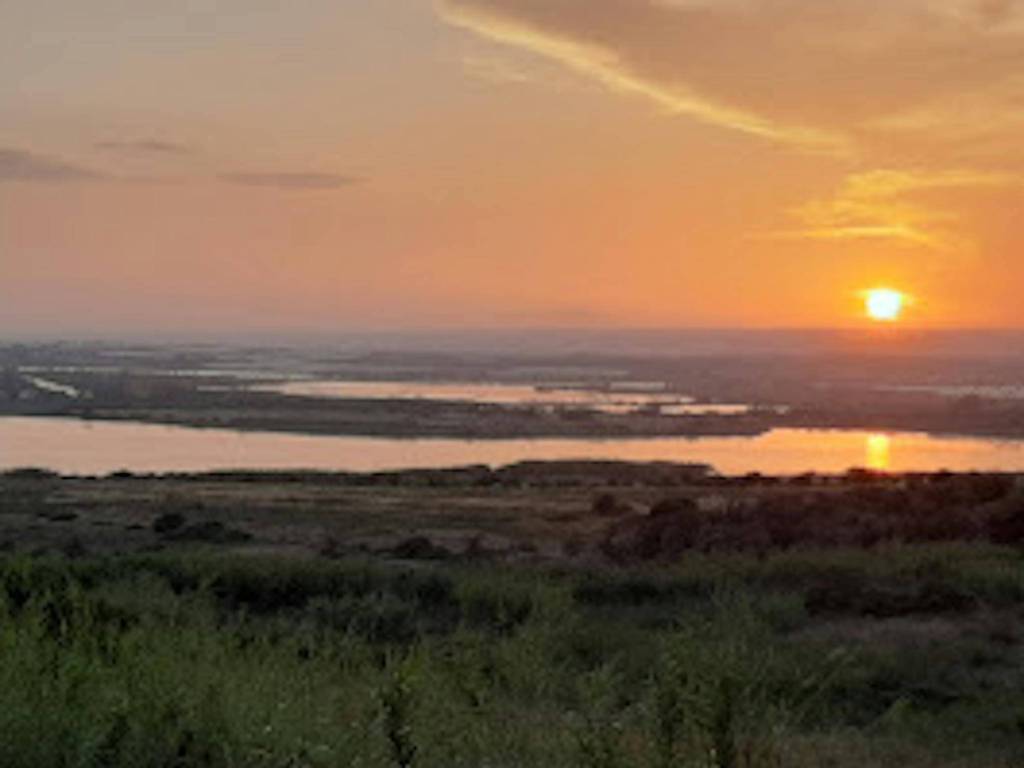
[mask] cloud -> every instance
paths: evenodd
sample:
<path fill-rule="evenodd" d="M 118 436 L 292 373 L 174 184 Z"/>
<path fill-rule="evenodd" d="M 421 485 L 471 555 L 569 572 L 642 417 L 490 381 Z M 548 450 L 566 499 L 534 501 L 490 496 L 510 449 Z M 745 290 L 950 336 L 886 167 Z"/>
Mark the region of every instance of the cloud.
<path fill-rule="evenodd" d="M 26 181 L 46 183 L 64 183 L 97 180 L 106 178 L 103 174 L 65 161 L 59 158 L 11 148 L 0 148 L 0 183 Z"/>
<path fill-rule="evenodd" d="M 338 189 L 360 183 L 361 179 L 356 177 L 330 173 L 302 172 L 235 172 L 220 175 L 221 179 L 226 182 L 243 186 L 266 187 L 293 190 L 321 190 Z"/>
<path fill-rule="evenodd" d="M 795 225 L 752 238 L 834 241 L 879 241 L 951 255 L 978 252 L 968 217 L 971 196 L 983 191 L 1020 196 L 1024 168 L 1024 0 L 435 0 L 440 14 L 452 24 L 487 39 L 553 60 L 613 91 L 637 95 L 671 112 L 807 152 L 832 155 L 844 161 L 847 176 L 837 189 L 787 212 Z"/>
<path fill-rule="evenodd" d="M 562 63 L 617 90 L 640 94 L 664 107 L 708 122 L 809 149 L 874 155 L 931 147 L 938 156 L 953 141 L 964 142 L 963 104 L 970 103 L 972 113 L 986 115 L 985 133 L 1010 141 L 1022 127 L 1020 105 L 1024 93 L 1024 4 L 1013 0 L 663 0 L 438 0 L 440 11 L 448 21 L 490 39 L 529 50 Z"/>
<path fill-rule="evenodd" d="M 917 171 L 882 169 L 855 174 L 847 178 L 844 187 L 844 195 L 848 197 L 864 198 L 868 197 L 881 198 L 922 191 L 973 188 L 993 188 L 1019 186 L 1024 180 L 1022 176 L 1004 172 L 987 172 L 967 170 Z"/>
<path fill-rule="evenodd" d="M 919 202 L 915 197 L 923 193 L 932 192 L 1020 188 L 1024 187 L 1024 177 L 1002 172 L 981 172 L 965 170 L 917 171 L 881 169 L 849 175 L 831 198 L 809 201 L 790 212 L 802 225 L 795 229 L 771 233 L 767 237 L 778 239 L 843 240 L 892 240 L 936 250 L 950 251 L 970 249 L 971 245 L 956 229 L 957 215 Z"/>
<path fill-rule="evenodd" d="M 104 173 L 51 156 L 14 148 L 0 148 L 0 182 L 32 182 L 53 184 L 98 181 L 144 184 L 171 183 L 179 180 L 156 177 L 115 175 Z M 363 180 L 354 176 L 315 172 L 233 172 L 219 175 L 220 180 L 235 185 L 296 190 L 327 190 L 338 189 L 359 183 Z M 176 151 L 168 149 L 150 149 L 150 151 Z"/>
<path fill-rule="evenodd" d="M 470 77 L 492 83 L 503 84 L 530 82 L 530 76 L 509 62 L 497 57 L 489 56 L 469 55 L 462 58 L 463 69 Z"/>
<path fill-rule="evenodd" d="M 99 149 L 128 153 L 175 155 L 191 154 L 194 150 L 187 145 L 175 142 L 152 139 L 141 139 L 126 141 L 108 141 L 98 142 L 95 146 Z"/>
<path fill-rule="evenodd" d="M 665 10 L 635 2 L 595 0 L 593 19 L 588 3 L 574 0 L 546 5 L 541 2 L 516 3 L 511 0 L 441 0 L 440 9 L 447 20 L 495 41 L 527 49 L 560 62 L 578 72 L 595 79 L 611 90 L 643 96 L 670 112 L 690 114 L 700 119 L 765 137 L 798 143 L 819 149 L 842 150 L 846 140 L 837 135 L 805 126 L 774 121 L 747 109 L 702 95 L 691 84 L 675 78 L 665 80 L 630 65 L 626 57 L 634 47 L 643 48 L 653 41 L 642 36 L 630 40 L 628 18 L 640 11 L 640 17 L 653 11 L 655 16 Z M 647 27 L 646 19 L 640 18 L 641 26 Z"/>

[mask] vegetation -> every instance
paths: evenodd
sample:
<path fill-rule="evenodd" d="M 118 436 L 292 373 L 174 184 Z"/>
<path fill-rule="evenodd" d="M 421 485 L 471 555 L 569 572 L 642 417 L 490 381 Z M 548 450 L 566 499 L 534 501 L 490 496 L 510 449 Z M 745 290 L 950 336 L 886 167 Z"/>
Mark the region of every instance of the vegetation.
<path fill-rule="evenodd" d="M 798 493 L 753 493 L 732 498 L 713 513 L 701 509 L 692 494 L 665 498 L 654 504 L 647 514 L 630 516 L 607 528 L 601 546 L 605 554 L 616 560 L 675 559 L 688 551 L 741 551 L 766 552 L 801 547 L 849 547 L 870 548 L 895 542 L 912 543 L 970 541 L 989 541 L 1002 544 L 1024 544 L 1024 496 L 1018 490 L 1015 478 L 1008 475 L 934 473 L 927 475 L 887 476 L 856 471 L 848 474 L 843 485 L 824 492 Z"/>
<path fill-rule="evenodd" d="M 63 766 L 623 766 L 753 768 L 764 766 L 1011 766 L 1024 761 L 1023 568 L 1018 551 L 982 544 L 896 546 L 870 553 L 852 550 L 788 552 L 761 558 L 745 555 L 691 555 L 670 568 L 592 572 L 447 562 L 415 567 L 360 560 L 305 560 L 184 552 L 109 558 L 8 557 L 0 562 L 0 766 Z"/>
<path fill-rule="evenodd" d="M 506 468 L 360 475 L 229 473 L 167 477 L 66 478 L 36 470 L 0 474 L 0 765 L 4 768 L 323 768 L 339 766 L 577 766 L 589 768 L 742 768 L 899 766 L 903 768 L 999 768 L 1024 764 L 1024 501 L 1014 476 L 934 474 L 724 478 L 670 465 L 555 464 Z"/>

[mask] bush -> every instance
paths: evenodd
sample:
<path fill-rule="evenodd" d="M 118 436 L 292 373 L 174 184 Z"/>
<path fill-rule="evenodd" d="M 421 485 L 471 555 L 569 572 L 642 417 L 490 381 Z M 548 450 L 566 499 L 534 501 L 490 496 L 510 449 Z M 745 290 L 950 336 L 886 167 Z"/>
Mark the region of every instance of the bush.
<path fill-rule="evenodd" d="M 412 560 L 441 560 L 449 558 L 452 554 L 442 546 L 434 544 L 429 538 L 422 536 L 417 536 L 402 541 L 391 550 L 391 554 L 398 558 Z"/>
<path fill-rule="evenodd" d="M 182 528 L 186 522 L 185 515 L 175 512 L 160 515 L 154 521 L 152 525 L 153 531 L 158 534 L 165 534 Z"/>
<path fill-rule="evenodd" d="M 1024 499 L 1014 499 L 1011 503 L 991 517 L 988 525 L 989 537 L 994 543 L 1006 545 L 1021 545 L 1024 541 Z"/>
<path fill-rule="evenodd" d="M 252 535 L 247 532 L 231 528 L 218 521 L 207 521 L 173 529 L 167 533 L 168 537 L 177 541 L 188 542 L 199 542 L 223 544 L 243 543 L 252 540 Z"/>
<path fill-rule="evenodd" d="M 608 493 L 604 493 L 596 497 L 593 501 L 591 508 L 593 514 L 600 517 L 613 517 L 629 512 L 629 506 L 621 502 L 614 494 Z"/>

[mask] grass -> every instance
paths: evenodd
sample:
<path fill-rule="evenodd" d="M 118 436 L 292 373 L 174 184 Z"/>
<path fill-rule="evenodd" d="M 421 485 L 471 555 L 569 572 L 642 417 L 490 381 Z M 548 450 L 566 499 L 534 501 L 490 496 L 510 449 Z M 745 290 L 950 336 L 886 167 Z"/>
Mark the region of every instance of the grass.
<path fill-rule="evenodd" d="M 1024 760 L 1024 659 L 1020 608 L 1024 579 L 1020 554 L 991 544 L 906 546 L 877 551 L 789 552 L 768 557 L 707 555 L 689 557 L 669 569 L 593 572 L 445 562 L 396 567 L 360 560 L 311 560 L 185 553 L 73 559 L 10 556 L 0 561 L 0 765 L 11 768 L 253 766 L 545 766 L 758 768 L 772 766 L 1012 766 Z"/>

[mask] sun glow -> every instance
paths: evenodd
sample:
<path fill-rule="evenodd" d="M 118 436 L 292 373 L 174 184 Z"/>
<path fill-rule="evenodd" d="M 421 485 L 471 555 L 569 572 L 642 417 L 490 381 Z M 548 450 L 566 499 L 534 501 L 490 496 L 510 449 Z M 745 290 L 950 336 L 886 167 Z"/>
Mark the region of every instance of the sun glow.
<path fill-rule="evenodd" d="M 879 322 L 893 322 L 899 320 L 907 303 L 907 296 L 899 291 L 887 288 L 878 288 L 865 291 L 865 310 L 868 317 Z"/>
<path fill-rule="evenodd" d="M 885 434 L 870 434 L 866 440 L 866 464 L 869 469 L 879 471 L 885 471 L 889 469 L 891 461 L 891 440 L 889 436 Z"/>

